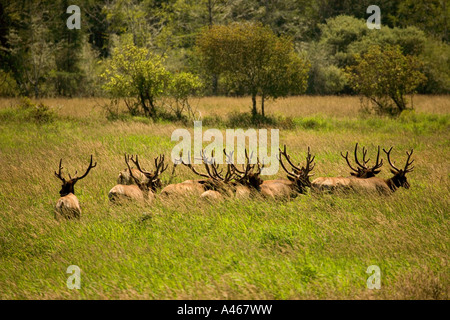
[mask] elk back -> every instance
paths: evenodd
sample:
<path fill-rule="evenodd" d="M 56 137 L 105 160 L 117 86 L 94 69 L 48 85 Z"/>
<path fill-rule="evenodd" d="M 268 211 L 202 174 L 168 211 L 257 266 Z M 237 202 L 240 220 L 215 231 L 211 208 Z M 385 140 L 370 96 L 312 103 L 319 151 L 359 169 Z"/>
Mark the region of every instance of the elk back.
<path fill-rule="evenodd" d="M 117 181 L 118 186 L 119 185 L 131 185 L 136 184 L 134 180 L 131 176 L 129 171 L 128 168 L 127 169 L 120 171 Z M 148 178 L 136 168 L 132 168 L 133 176 L 140 180 L 141 184 L 147 182 Z"/>
<path fill-rule="evenodd" d="M 108 194 L 109 200 L 112 202 L 116 202 L 116 201 L 133 199 L 138 200 L 144 200 L 144 195 L 141 189 L 136 185 L 126 185 L 118 184 L 111 189 Z"/>
<path fill-rule="evenodd" d="M 206 191 L 204 184 L 201 183 L 195 180 L 188 180 L 183 182 L 169 185 L 163 188 L 161 192 L 161 196 L 165 197 L 180 196 L 199 196 Z"/>
<path fill-rule="evenodd" d="M 75 218 L 80 218 L 81 213 L 81 209 L 77 197 L 72 193 L 69 194 L 60 198 L 56 204 L 55 209 L 55 218 L 59 220 L 60 217 L 68 219 Z"/>

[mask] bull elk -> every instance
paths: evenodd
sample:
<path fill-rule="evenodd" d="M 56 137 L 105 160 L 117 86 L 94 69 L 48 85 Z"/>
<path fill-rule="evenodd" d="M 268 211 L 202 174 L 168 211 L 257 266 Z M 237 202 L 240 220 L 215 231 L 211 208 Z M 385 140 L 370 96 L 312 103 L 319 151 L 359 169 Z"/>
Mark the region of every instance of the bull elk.
<path fill-rule="evenodd" d="M 392 178 L 384 179 L 378 177 L 362 178 L 342 178 L 346 180 L 332 188 L 327 187 L 326 189 L 336 190 L 334 189 L 363 191 L 368 192 L 374 192 L 382 194 L 390 194 L 395 191 L 400 187 L 404 187 L 405 189 L 409 189 L 410 185 L 406 178 L 406 174 L 413 171 L 414 167 L 410 167 L 415 160 L 410 161 L 413 152 L 413 148 L 410 152 L 406 151 L 407 157 L 406 163 L 403 169 L 398 169 L 391 160 L 391 153 L 393 146 L 387 151 L 383 149 L 387 156 L 388 161 L 391 167 Z M 314 190 L 323 190 L 323 179 L 316 182 L 319 178 L 312 182 Z M 321 178 L 324 179 L 330 179 L 328 178 Z"/>
<path fill-rule="evenodd" d="M 211 154 L 211 160 L 208 159 L 203 150 L 201 152 L 201 156 L 205 169 L 205 173 L 198 171 L 190 162 L 186 163 L 181 158 L 180 162 L 194 173 L 204 179 L 192 180 L 187 180 L 183 182 L 169 185 L 164 188 L 161 192 L 161 196 L 166 197 L 193 196 L 198 196 L 203 199 L 214 200 L 222 200 L 223 198 L 222 193 L 226 192 L 228 188 L 227 187 L 233 177 L 230 166 L 228 166 L 226 174 L 222 176 L 223 169 L 219 170 L 219 166 L 214 159 L 214 153 Z"/>
<path fill-rule="evenodd" d="M 214 160 L 214 153 L 211 154 L 211 159 L 208 158 L 202 149 L 201 156 L 205 170 L 204 172 L 198 171 L 190 162 L 186 163 L 182 160 L 180 162 L 194 173 L 203 178 L 198 180 L 188 180 L 181 183 L 173 184 L 166 186 L 161 192 L 161 196 L 178 196 L 191 195 L 198 196 L 203 199 L 210 200 L 222 200 L 226 197 L 231 197 L 244 198 L 249 196 L 251 192 L 248 185 L 255 182 L 254 181 L 261 171 L 261 168 L 258 163 L 259 173 L 253 174 L 254 165 L 250 165 L 246 150 L 246 163 L 243 167 L 242 171 L 236 168 L 236 166 L 230 161 L 230 157 L 224 152 L 228 159 L 225 173 Z"/>
<path fill-rule="evenodd" d="M 244 199 L 261 192 L 261 185 L 264 183 L 260 176 L 261 172 L 265 165 L 260 163 L 258 156 L 256 164 L 250 164 L 250 159 L 247 151 L 245 148 L 245 162 L 242 166 L 242 170 L 238 169 L 231 161 L 231 156 L 227 155 L 224 149 L 224 152 L 228 159 L 227 160 L 228 165 L 232 168 L 234 182 L 233 184 L 235 196 L 237 198 L 244 198 Z"/>
<path fill-rule="evenodd" d="M 320 177 L 314 180 L 312 184 L 313 189 L 318 190 L 329 190 L 350 188 L 352 184 L 364 184 L 367 182 L 357 182 L 363 179 L 368 179 L 376 176 L 381 171 L 380 169 L 383 164 L 383 159 L 380 160 L 380 146 L 378 146 L 378 150 L 375 164 L 371 167 L 368 166 L 370 159 L 366 159 L 367 154 L 367 150 L 363 146 L 362 153 L 362 163 L 358 158 L 358 143 L 356 143 L 354 152 L 354 156 L 357 167 L 355 169 L 348 158 L 349 155 L 347 151 L 345 156 L 341 151 L 341 156 L 346 160 L 347 164 L 352 171 L 350 173 L 351 177 Z"/>
<path fill-rule="evenodd" d="M 160 175 L 167 169 L 168 165 L 164 166 L 164 154 L 154 159 L 155 163 L 155 171 L 145 171 L 140 165 L 138 156 L 136 154 L 136 160 L 125 153 L 125 160 L 131 177 L 136 184 L 129 185 L 119 184 L 113 187 L 108 194 L 110 201 L 114 202 L 120 199 L 131 199 L 143 201 L 146 200 L 150 202 L 154 199 L 156 190 L 161 187 Z M 129 162 L 130 160 L 134 163 L 138 171 L 146 177 L 142 180 L 134 174 L 134 170 L 131 169 Z"/>
<path fill-rule="evenodd" d="M 185 196 L 191 195 L 194 196 L 199 196 L 206 191 L 204 184 L 207 181 L 204 179 L 200 180 L 187 180 L 180 183 L 176 183 L 170 184 L 163 188 L 160 194 L 162 198 Z M 204 177 L 205 175 L 197 172 L 195 168 L 191 165 L 189 156 L 189 162 L 185 163 L 181 158 L 180 163 L 181 163 L 192 170 L 196 174 Z M 176 166 L 179 163 L 174 163 L 174 171 Z M 180 158 L 183 156 L 180 154 Z"/>
<path fill-rule="evenodd" d="M 307 187 L 311 187 L 310 176 L 312 176 L 311 172 L 314 168 L 316 164 L 313 164 L 315 157 L 311 155 L 309 146 L 306 158 L 306 165 L 300 168 L 300 164 L 296 165 L 291 161 L 291 159 L 286 150 L 286 144 L 283 150 L 279 149 L 279 156 L 278 158 L 281 166 L 287 174 L 287 179 L 267 180 L 264 181 L 261 186 L 261 194 L 266 197 L 278 199 L 281 198 L 288 198 L 295 197 L 299 194 L 304 194 Z M 283 156 L 291 167 L 291 172 L 287 167 L 283 161 Z"/>
<path fill-rule="evenodd" d="M 69 173 L 69 180 L 66 180 L 62 175 L 61 170 L 63 169 L 62 164 L 62 159 L 60 159 L 59 167 L 58 172 L 54 172 L 56 177 L 62 181 L 62 187 L 60 191 L 60 197 L 55 207 L 55 218 L 63 217 L 68 219 L 75 218 L 80 218 L 81 210 L 78 199 L 75 195 L 74 186 L 78 181 L 86 177 L 92 168 L 96 167 L 97 163 L 93 164 L 93 157 L 91 154 L 90 162 L 89 166 L 86 171 L 81 177 L 77 177 L 77 170 L 73 179 Z"/>

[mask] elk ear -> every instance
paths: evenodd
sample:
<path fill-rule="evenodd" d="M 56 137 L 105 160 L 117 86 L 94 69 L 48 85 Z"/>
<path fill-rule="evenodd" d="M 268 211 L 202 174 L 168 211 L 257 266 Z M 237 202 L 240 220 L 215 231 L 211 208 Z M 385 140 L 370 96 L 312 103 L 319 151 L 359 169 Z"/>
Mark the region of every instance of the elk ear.
<path fill-rule="evenodd" d="M 349 173 L 353 176 L 358 176 L 358 174 L 353 172 Z"/>
<path fill-rule="evenodd" d="M 289 176 L 286 177 L 290 180 L 290 181 L 295 182 L 295 179 L 293 177 Z"/>
<path fill-rule="evenodd" d="M 399 172 L 391 168 L 390 170 L 393 175 L 394 173 L 394 175 L 398 173 Z"/>

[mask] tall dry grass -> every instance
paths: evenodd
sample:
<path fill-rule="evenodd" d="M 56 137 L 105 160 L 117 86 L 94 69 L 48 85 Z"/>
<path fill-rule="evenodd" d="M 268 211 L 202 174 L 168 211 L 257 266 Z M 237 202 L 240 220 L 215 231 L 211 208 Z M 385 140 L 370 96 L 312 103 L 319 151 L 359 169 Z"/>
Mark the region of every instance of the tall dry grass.
<path fill-rule="evenodd" d="M 412 189 L 400 189 L 390 197 L 369 197 L 361 194 L 339 195 L 305 195 L 290 201 L 233 200 L 208 205 L 195 199 L 174 200 L 168 204 L 158 200 L 151 206 L 133 203 L 112 207 L 106 194 L 114 185 L 119 171 L 125 168 L 123 153 L 139 154 L 143 165 L 151 168 L 153 158 L 161 153 L 168 155 L 175 144 L 169 137 L 179 125 L 145 122 L 138 120 L 108 122 L 98 108 L 96 99 L 49 99 L 42 102 L 57 107 L 59 118 L 50 123 L 38 124 L 20 120 L 7 110 L 11 100 L 1 100 L 0 121 L 0 273 L 0 298 L 5 299 L 408 299 L 448 299 L 450 284 L 448 260 L 450 191 L 448 157 L 450 151 L 449 106 L 447 97 L 416 97 L 417 112 L 395 119 L 358 114 L 358 99 L 351 97 L 298 97 L 279 101 L 267 107 L 270 112 L 291 113 L 296 126 L 280 130 L 280 144 L 286 144 L 294 162 L 303 162 L 309 145 L 316 158 L 315 176 L 348 176 L 349 169 L 339 153 L 353 150 L 355 141 L 367 147 L 372 159 L 378 145 L 387 148 L 394 146 L 392 157 L 397 165 L 402 165 L 406 158 L 405 151 L 414 148 L 415 170 L 407 176 Z M 53 217 L 53 208 L 59 196 L 60 181 L 53 176 L 62 157 L 65 170 L 82 172 L 88 165 L 90 153 L 98 164 L 75 188 L 83 210 L 80 221 L 56 221 Z M 232 110 L 247 111 L 247 98 L 202 98 L 199 105 L 206 115 L 220 112 L 224 116 Z M 68 290 L 66 268 L 73 263 L 82 269 L 82 290 Z M 382 290 L 368 290 L 366 268 L 374 264 L 380 266 L 382 273 Z M 170 168 L 162 177 L 164 184 L 195 178 L 191 171 L 183 167 L 177 168 L 175 177 L 170 177 Z M 389 168 L 385 161 L 380 177 L 390 177 Z M 285 177 L 281 170 L 275 177 Z"/>
<path fill-rule="evenodd" d="M 302 117 L 320 114 L 341 118 L 342 117 L 356 117 L 360 111 L 360 98 L 355 96 L 295 96 L 297 97 L 282 98 L 275 100 L 268 100 L 264 103 L 267 114 L 278 114 L 291 117 Z M 95 117 L 104 117 L 104 112 L 102 106 L 108 104 L 109 100 L 105 98 L 75 98 L 71 99 L 61 98 L 45 98 L 43 99 L 31 99 L 37 103 L 41 102 L 56 109 L 60 115 L 78 118 Z M 250 112 L 251 105 L 251 101 L 250 97 L 207 97 L 200 98 L 192 97 L 191 104 L 194 110 L 200 111 L 202 116 L 208 116 L 215 115 L 223 117 L 233 112 Z M 446 114 L 450 113 L 450 108 L 449 97 L 445 95 L 438 96 L 420 95 L 413 96 L 413 105 L 416 111 L 420 113 Z M 0 109 L 12 106 L 20 102 L 20 99 L 0 98 Z M 123 103 L 121 108 L 125 110 Z"/>

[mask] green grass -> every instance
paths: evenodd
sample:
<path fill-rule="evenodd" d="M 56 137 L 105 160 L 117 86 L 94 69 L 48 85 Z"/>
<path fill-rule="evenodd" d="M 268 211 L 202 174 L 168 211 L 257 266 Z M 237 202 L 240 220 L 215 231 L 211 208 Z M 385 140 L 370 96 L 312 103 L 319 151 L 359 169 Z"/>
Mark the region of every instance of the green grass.
<path fill-rule="evenodd" d="M 118 172 L 125 168 L 123 152 L 138 153 L 147 168 L 159 153 L 169 154 L 176 142 L 170 141 L 171 133 L 178 125 L 146 122 L 141 119 L 109 122 L 102 117 L 71 117 L 61 114 L 50 123 L 37 123 L 17 115 L 17 110 L 7 108 L 0 111 L 0 233 L 0 299 L 449 299 L 449 171 L 450 137 L 448 113 L 411 113 L 396 119 L 358 115 L 339 117 L 334 114 L 322 113 L 294 116 L 292 129 L 280 129 L 280 144 L 287 144 L 288 151 L 296 161 L 303 161 L 308 145 L 316 158 L 315 176 L 348 176 L 349 169 L 340 155 L 341 151 L 352 151 L 356 142 L 369 148 L 369 157 L 374 157 L 377 145 L 387 148 L 394 145 L 393 160 L 400 166 L 405 162 L 405 151 L 414 148 L 415 169 L 408 177 L 412 189 L 401 189 L 390 197 L 375 197 L 358 194 L 318 195 L 310 193 L 290 201 L 228 200 L 223 203 L 209 205 L 193 199 L 164 203 L 158 199 L 150 206 L 133 203 L 117 206 L 109 205 L 107 193 L 114 185 Z M 52 209 L 59 196 L 60 181 L 53 174 L 63 157 L 63 167 L 71 172 L 87 168 L 90 153 L 98 164 L 87 177 L 74 187 L 83 211 L 80 221 L 55 221 Z M 378 265 L 382 271 L 381 290 L 368 290 L 366 269 L 371 265 Z M 81 267 L 81 290 L 69 290 L 66 285 L 68 265 Z M 176 182 L 195 177 L 185 168 L 177 168 Z M 387 178 L 390 174 L 386 162 L 380 176 Z M 163 184 L 169 181 L 169 170 L 163 174 Z M 281 170 L 277 177 L 285 176 Z"/>

